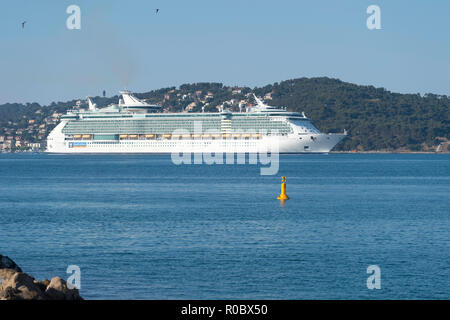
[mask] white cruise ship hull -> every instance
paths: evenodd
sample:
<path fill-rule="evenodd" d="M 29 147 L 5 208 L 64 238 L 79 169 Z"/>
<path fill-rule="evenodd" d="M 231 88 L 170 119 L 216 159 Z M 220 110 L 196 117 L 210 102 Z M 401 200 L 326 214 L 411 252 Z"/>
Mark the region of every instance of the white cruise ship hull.
<path fill-rule="evenodd" d="M 47 153 L 72 153 L 76 154 L 85 153 L 136 153 L 140 154 L 145 153 L 161 154 L 176 153 L 257 153 L 261 152 L 296 153 L 328 153 L 347 135 L 343 134 L 306 134 L 299 136 L 264 136 L 259 139 L 179 139 L 131 140 L 103 141 L 81 140 L 66 140 L 61 132 L 58 133 L 58 126 L 48 138 Z"/>

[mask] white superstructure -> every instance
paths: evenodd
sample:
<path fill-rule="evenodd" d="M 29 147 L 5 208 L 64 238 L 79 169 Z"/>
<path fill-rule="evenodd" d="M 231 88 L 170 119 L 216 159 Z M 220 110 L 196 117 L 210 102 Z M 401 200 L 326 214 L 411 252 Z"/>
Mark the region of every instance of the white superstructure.
<path fill-rule="evenodd" d="M 122 97 L 118 104 L 100 109 L 88 98 L 89 109 L 85 110 L 71 110 L 61 117 L 61 122 L 52 130 L 47 139 L 47 152 L 54 153 L 171 153 L 176 152 L 207 153 L 246 153 L 269 152 L 292 153 L 327 153 L 346 136 L 346 132 L 339 134 L 325 134 L 320 132 L 303 113 L 289 112 L 284 109 L 266 105 L 255 96 L 258 105 L 245 112 L 232 113 L 225 109 L 217 113 L 162 113 L 149 112 L 160 108 L 159 106 L 147 104 L 134 96 L 128 91 L 121 91 Z"/>

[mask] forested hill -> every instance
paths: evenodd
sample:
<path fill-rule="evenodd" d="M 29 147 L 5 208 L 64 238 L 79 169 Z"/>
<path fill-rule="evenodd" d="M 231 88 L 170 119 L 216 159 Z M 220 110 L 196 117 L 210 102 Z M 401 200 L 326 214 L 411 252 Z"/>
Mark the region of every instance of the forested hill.
<path fill-rule="evenodd" d="M 239 105 L 249 105 L 254 103 L 251 93 L 264 97 L 267 104 L 287 107 L 291 111 L 305 112 L 322 132 L 342 132 L 345 128 L 350 135 L 337 146 L 334 150 L 385 151 L 434 151 L 440 145 L 438 149 L 447 152 L 449 148 L 450 132 L 450 97 L 431 94 L 405 94 L 393 93 L 384 89 L 371 86 L 361 86 L 328 78 L 299 78 L 257 88 L 225 86 L 219 83 L 206 83 L 186 84 L 179 87 L 165 88 L 135 95 L 154 103 L 162 104 L 164 112 L 201 112 L 202 109 L 211 112 L 217 112 L 220 105 L 224 104 L 234 111 L 239 111 Z M 26 149 L 29 143 L 44 142 L 47 134 L 58 123 L 60 114 L 75 105 L 76 100 L 66 102 L 57 102 L 45 107 L 35 103 L 26 105 L 16 104 L 0 105 L 0 147 L 7 150 L 4 143 L 8 139 L 22 141 L 9 149 Z M 107 98 L 97 97 L 93 99 L 98 106 L 104 106 L 111 103 L 117 103 L 119 96 Z"/>
<path fill-rule="evenodd" d="M 312 118 L 317 127 L 326 132 L 339 132 L 345 127 L 349 133 L 349 137 L 340 144 L 337 149 L 344 150 L 390 150 L 407 149 L 413 151 L 433 149 L 441 143 L 450 139 L 450 97 L 431 94 L 405 94 L 393 93 L 382 88 L 376 88 L 372 86 L 361 86 L 327 78 L 303 78 L 285 81 L 278 84 L 270 85 L 255 91 L 259 94 L 272 91 L 273 105 L 286 105 L 290 110 L 304 111 Z"/>

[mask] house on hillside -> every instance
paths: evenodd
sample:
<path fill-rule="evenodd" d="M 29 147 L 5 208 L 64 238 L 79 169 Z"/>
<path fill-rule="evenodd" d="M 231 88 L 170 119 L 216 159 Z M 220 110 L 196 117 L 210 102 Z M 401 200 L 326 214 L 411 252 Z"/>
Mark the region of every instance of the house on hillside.
<path fill-rule="evenodd" d="M 265 94 L 264 99 L 267 100 L 272 100 L 272 96 L 273 92 L 268 92 L 270 93 Z"/>

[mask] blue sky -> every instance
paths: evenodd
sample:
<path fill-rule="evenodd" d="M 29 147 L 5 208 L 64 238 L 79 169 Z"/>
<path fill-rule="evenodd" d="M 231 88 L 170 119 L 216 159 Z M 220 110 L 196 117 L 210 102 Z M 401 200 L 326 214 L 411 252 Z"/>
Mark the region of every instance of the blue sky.
<path fill-rule="evenodd" d="M 299 77 L 328 76 L 363 85 L 372 85 L 403 93 L 433 93 L 450 95 L 450 34 L 450 1 L 398 0 L 383 1 L 343 0 L 287 1 L 215 0 L 69 0 L 1 0 L 0 21 L 0 102 L 38 102 L 43 104 L 100 94 L 104 88 L 109 96 L 124 88 L 139 92 L 194 82 L 222 82 L 228 85 L 247 85 L 253 87 Z M 372 4 L 380 5 L 382 30 L 369 31 L 366 26 L 366 8 Z M 66 9 L 71 3 L 81 7 L 81 30 L 67 30 L 66 25 Z M 23 20 L 27 21 L 24 29 L 20 28 Z M 160 8 L 160 12 L 155 14 L 154 8 Z"/>

